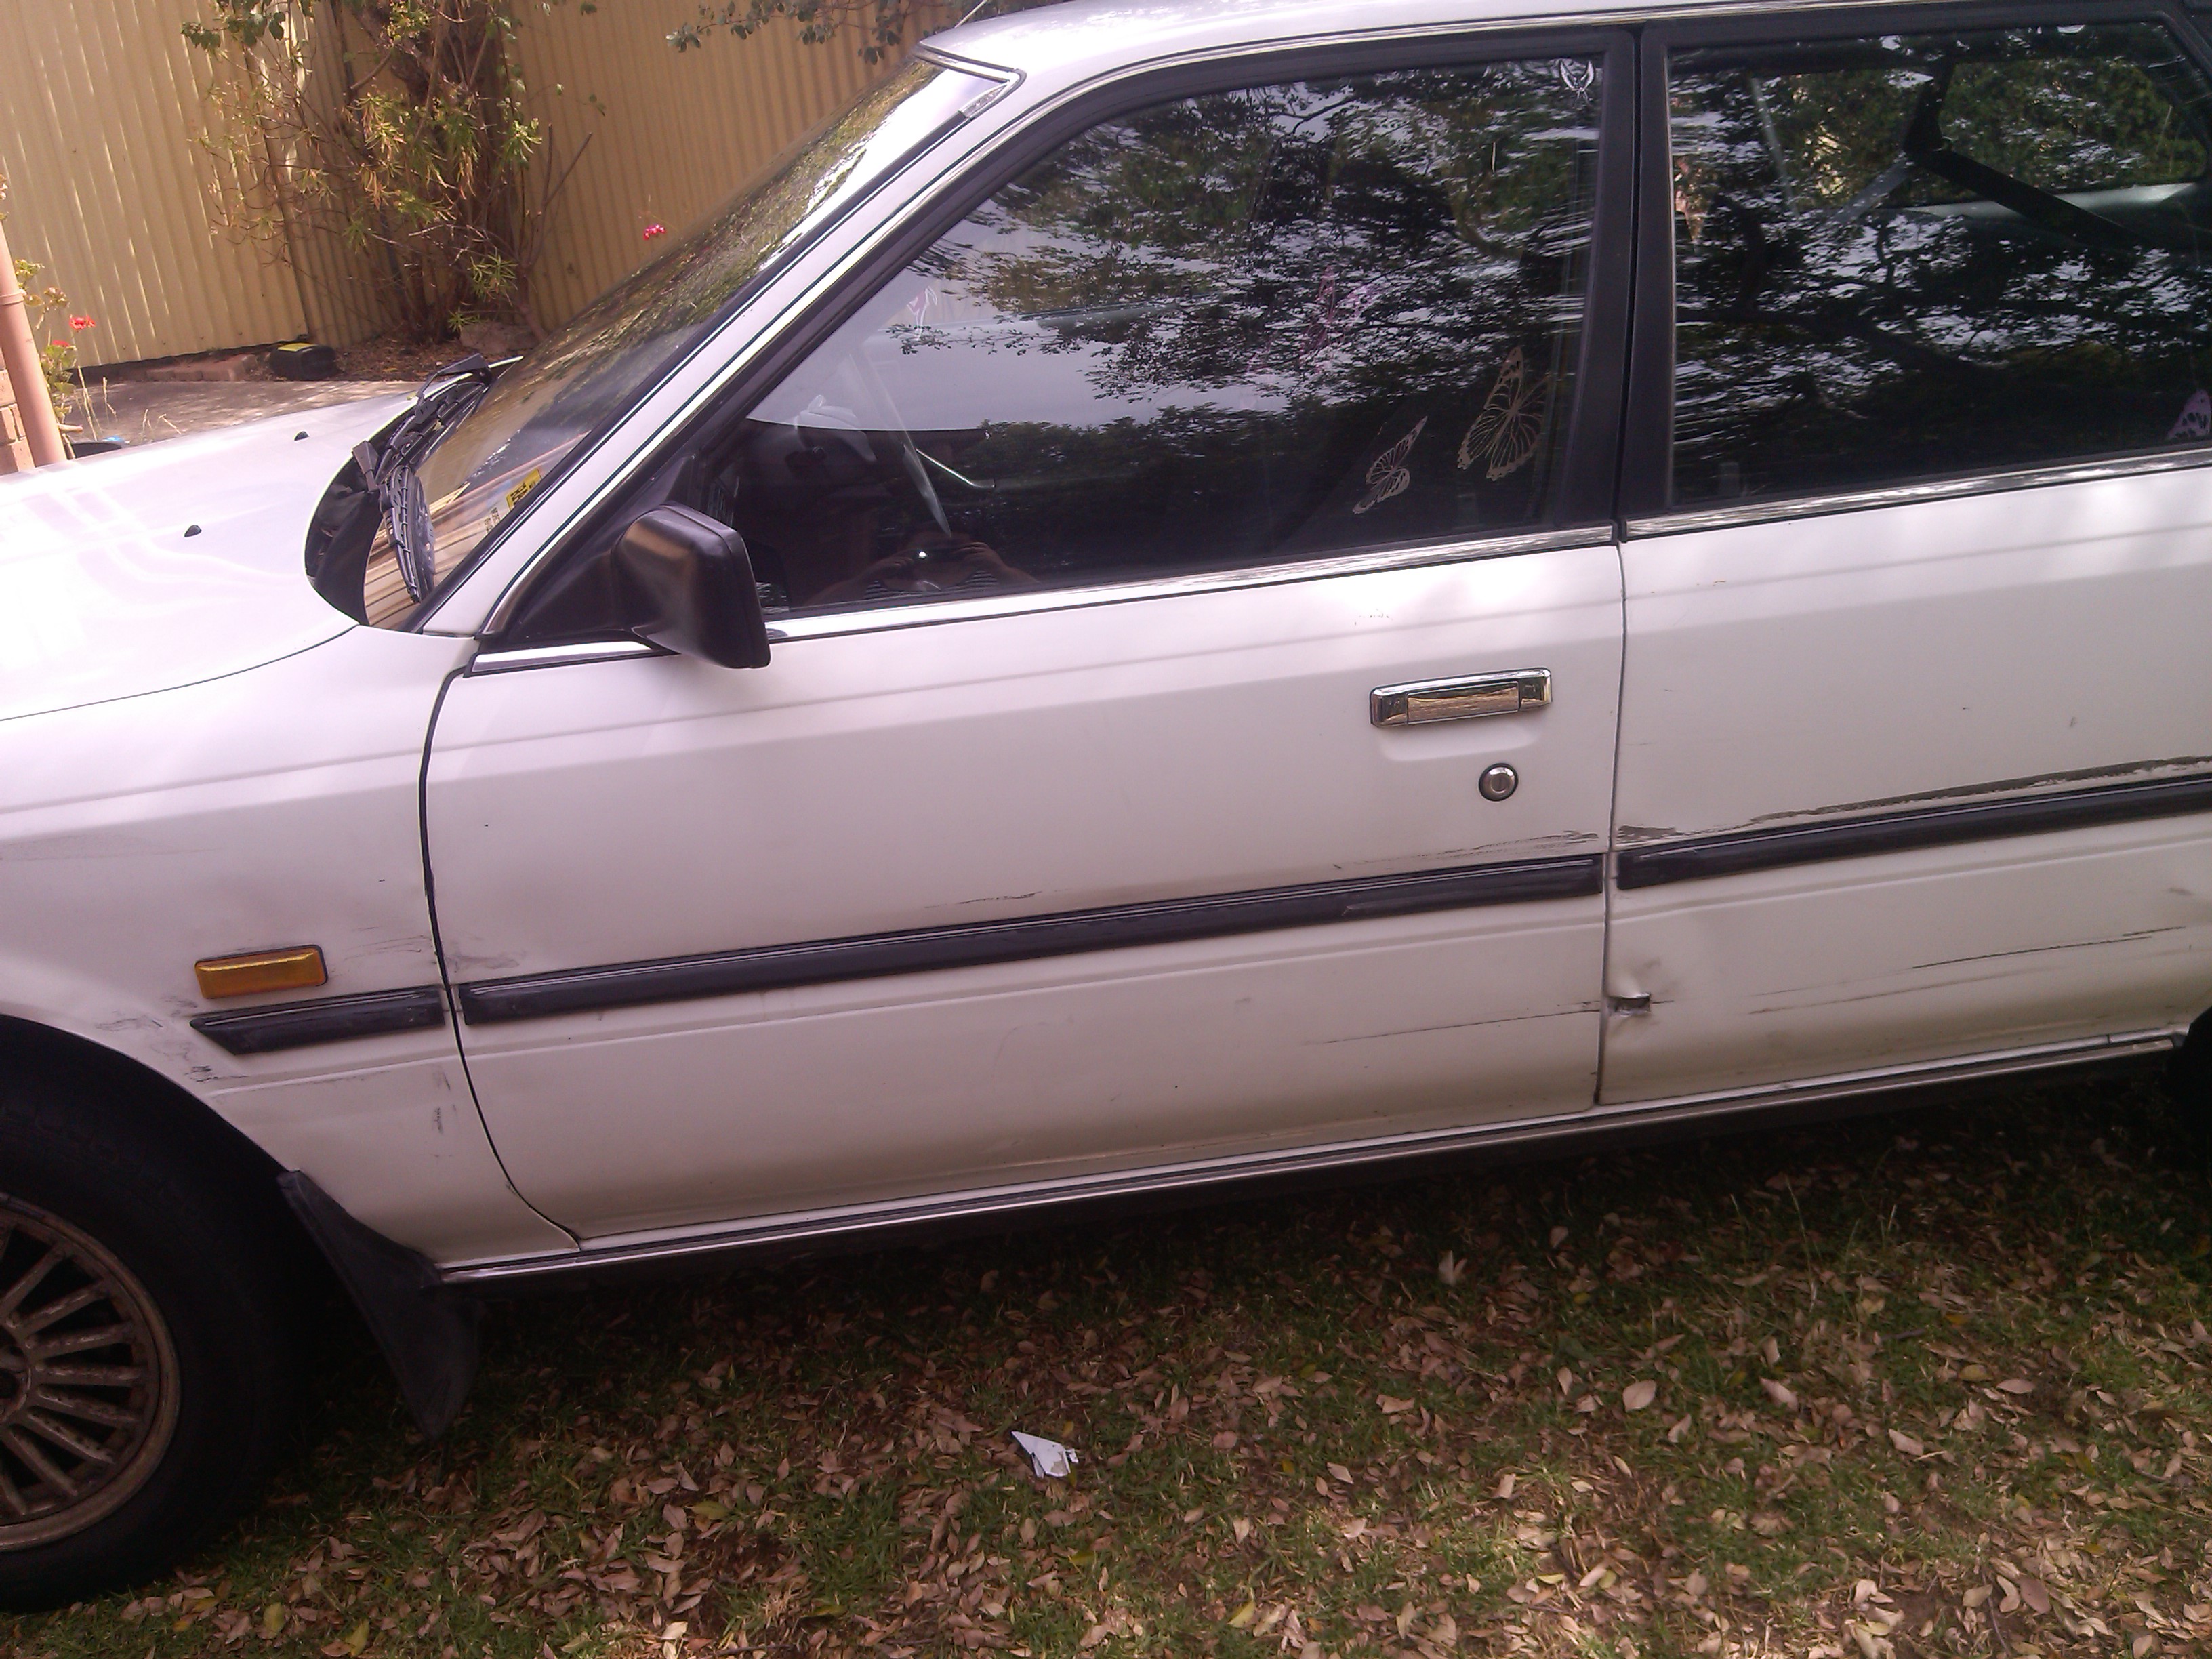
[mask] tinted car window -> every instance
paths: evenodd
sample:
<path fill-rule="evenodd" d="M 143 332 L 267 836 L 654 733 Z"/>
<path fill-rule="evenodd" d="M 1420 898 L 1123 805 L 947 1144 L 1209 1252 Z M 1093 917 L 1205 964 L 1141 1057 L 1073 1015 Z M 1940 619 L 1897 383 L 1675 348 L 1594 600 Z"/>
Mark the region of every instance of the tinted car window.
<path fill-rule="evenodd" d="M 875 295 L 763 401 L 729 441 L 698 458 L 695 504 L 742 531 L 770 602 L 804 608 L 1116 580 L 1294 559 L 1401 541 L 1480 535 L 1545 521 L 1571 390 L 1592 204 L 1599 68 L 1577 58 L 1271 85 L 1166 104 L 1092 129 L 1000 191 Z"/>
<path fill-rule="evenodd" d="M 2205 82 L 2164 30 L 2148 24 L 2021 28 L 1674 54 L 1670 67 L 1677 307 L 1673 498 L 1686 504 L 1814 492 L 2197 443 L 2212 434 L 2212 216 Z"/>

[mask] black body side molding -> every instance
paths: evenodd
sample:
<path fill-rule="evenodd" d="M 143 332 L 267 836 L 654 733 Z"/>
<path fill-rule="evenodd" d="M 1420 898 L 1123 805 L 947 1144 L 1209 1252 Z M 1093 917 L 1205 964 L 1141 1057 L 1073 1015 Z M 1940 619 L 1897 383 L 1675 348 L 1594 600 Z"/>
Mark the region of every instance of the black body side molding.
<path fill-rule="evenodd" d="M 464 984 L 455 993 L 463 1021 L 474 1025 L 623 1006 L 978 965 L 1454 908 L 1593 896 L 1602 891 L 1603 858 L 1595 854 L 1296 886 L 597 967 Z"/>
<path fill-rule="evenodd" d="M 277 1184 L 289 1205 L 324 1253 L 359 1309 L 393 1372 L 410 1414 L 426 1437 L 437 1439 L 457 1417 L 477 1374 L 482 1303 L 446 1288 L 437 1269 L 426 1258 L 374 1231 L 351 1216 L 303 1172 L 291 1170 L 277 1176 Z"/>
<path fill-rule="evenodd" d="M 191 1020 L 192 1027 L 235 1055 L 265 1053 L 328 1042 L 439 1026 L 446 1018 L 445 996 L 441 988 L 433 986 L 258 1006 L 235 1012 L 203 1014 Z"/>
<path fill-rule="evenodd" d="M 1616 884 L 1624 890 L 1853 857 L 2089 827 L 2120 822 L 2212 812 L 2212 776 L 2198 775 L 1963 805 L 1771 830 L 1746 831 L 1624 850 L 1616 856 Z"/>

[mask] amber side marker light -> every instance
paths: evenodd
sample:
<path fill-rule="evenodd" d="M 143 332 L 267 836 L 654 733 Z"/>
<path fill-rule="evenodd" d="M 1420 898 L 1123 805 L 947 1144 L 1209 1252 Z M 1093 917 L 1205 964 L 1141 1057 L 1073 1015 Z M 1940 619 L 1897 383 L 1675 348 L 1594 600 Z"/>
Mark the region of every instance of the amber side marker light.
<path fill-rule="evenodd" d="M 211 1000 L 276 991 L 315 988 L 327 983 L 327 973 L 319 947 L 309 945 L 200 960 L 194 967 L 201 994 Z"/>

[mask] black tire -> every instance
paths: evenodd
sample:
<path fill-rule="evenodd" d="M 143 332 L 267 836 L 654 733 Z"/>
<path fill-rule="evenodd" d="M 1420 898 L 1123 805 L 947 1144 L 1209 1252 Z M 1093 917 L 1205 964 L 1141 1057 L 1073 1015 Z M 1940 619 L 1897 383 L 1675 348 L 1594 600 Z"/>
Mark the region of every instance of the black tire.
<path fill-rule="evenodd" d="M 289 1440 L 302 1359 L 295 1334 L 305 1242 L 283 1226 L 267 1170 L 211 1154 L 213 1131 L 186 1121 L 198 1104 L 81 1069 L 11 1066 L 0 1079 L 0 1308 L 30 1279 L 35 1282 L 0 1317 L 0 1608 L 25 1610 L 60 1605 L 149 1576 L 179 1562 L 232 1520 L 252 1498 Z M 70 1441 L 106 1456 L 71 1454 Z"/>
<path fill-rule="evenodd" d="M 2212 1012 L 2197 1018 L 2176 1060 L 2175 1088 L 2185 1106 L 2198 1113 L 2212 1115 Z"/>

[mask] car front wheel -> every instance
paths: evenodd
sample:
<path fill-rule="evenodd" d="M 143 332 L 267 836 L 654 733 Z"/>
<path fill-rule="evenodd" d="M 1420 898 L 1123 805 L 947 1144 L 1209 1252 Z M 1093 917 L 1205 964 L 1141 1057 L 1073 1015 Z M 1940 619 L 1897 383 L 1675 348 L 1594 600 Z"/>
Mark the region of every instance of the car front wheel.
<path fill-rule="evenodd" d="M 58 1605 L 164 1569 L 201 1543 L 249 1501 L 282 1447 L 295 1390 L 296 1347 L 291 1332 L 300 1243 L 270 1223 L 269 1206 L 171 1136 L 133 1137 L 100 1103 L 34 1080 L 0 1084 L 0 1607 Z"/>

